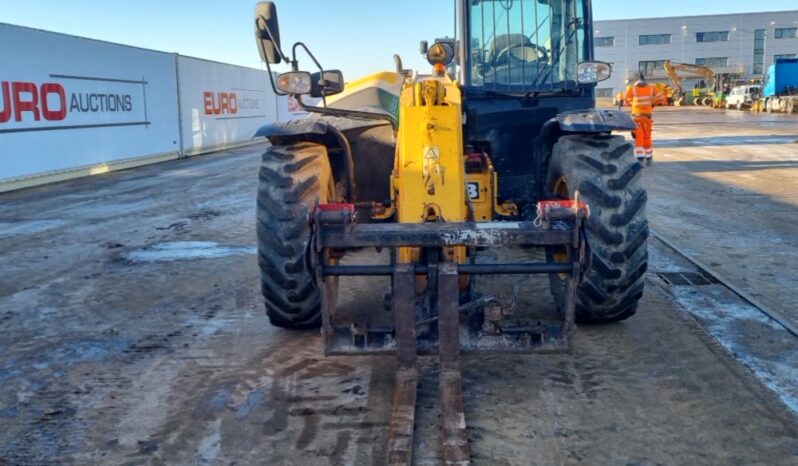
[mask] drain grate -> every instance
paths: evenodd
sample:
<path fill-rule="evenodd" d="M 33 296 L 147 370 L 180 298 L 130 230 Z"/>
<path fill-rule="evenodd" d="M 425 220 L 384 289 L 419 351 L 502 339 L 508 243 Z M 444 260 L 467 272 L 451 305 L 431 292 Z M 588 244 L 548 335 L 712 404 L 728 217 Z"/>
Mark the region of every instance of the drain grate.
<path fill-rule="evenodd" d="M 698 272 L 662 272 L 658 274 L 667 284 L 674 286 L 701 286 L 717 284 L 719 282 L 712 277 Z"/>

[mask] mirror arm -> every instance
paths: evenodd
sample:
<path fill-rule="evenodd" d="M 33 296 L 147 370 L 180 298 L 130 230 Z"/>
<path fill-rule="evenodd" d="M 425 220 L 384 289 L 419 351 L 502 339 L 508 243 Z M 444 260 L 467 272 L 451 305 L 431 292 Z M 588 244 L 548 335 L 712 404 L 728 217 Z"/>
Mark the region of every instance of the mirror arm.
<path fill-rule="evenodd" d="M 296 52 L 298 47 L 302 47 L 314 63 L 320 72 L 324 71 L 322 66 L 313 54 L 306 45 L 302 42 L 298 42 L 294 44 L 292 52 L 293 53 L 294 61 L 296 61 Z"/>
<path fill-rule="evenodd" d="M 320 63 L 315 56 L 306 45 L 302 42 L 296 42 L 292 49 L 292 53 L 294 60 L 294 66 L 298 66 L 298 61 L 296 58 L 297 52 L 297 48 L 301 47 L 311 59 L 314 63 L 320 72 L 323 80 L 324 70 Z M 322 91 L 322 99 L 323 107 L 327 109 L 327 104 L 326 97 Z M 304 106 L 303 105 L 300 100 L 300 106 Z"/>
<path fill-rule="evenodd" d="M 269 76 L 270 83 L 273 91 L 277 96 L 285 96 L 289 94 L 287 94 L 282 92 L 278 89 L 274 80 L 274 76 L 270 65 L 267 60 L 266 65 L 267 69 L 267 73 Z"/>

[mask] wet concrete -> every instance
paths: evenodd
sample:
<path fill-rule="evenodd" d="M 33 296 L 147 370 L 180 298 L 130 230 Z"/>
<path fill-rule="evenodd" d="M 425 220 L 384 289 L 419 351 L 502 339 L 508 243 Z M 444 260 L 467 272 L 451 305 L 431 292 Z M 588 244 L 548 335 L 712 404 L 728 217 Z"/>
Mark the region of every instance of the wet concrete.
<path fill-rule="evenodd" d="M 285 332 L 269 326 L 260 304 L 253 218 L 256 170 L 261 146 L 85 179 L 0 196 L 0 464 L 291 464 L 296 465 L 381 464 L 393 384 L 393 360 L 388 357 L 322 357 L 318 332 Z M 798 463 L 798 419 L 789 408 L 789 391 L 767 382 L 750 357 L 788 368 L 796 345 L 753 315 L 714 332 L 710 298 L 686 298 L 664 284 L 653 270 L 639 316 L 619 325 L 580 328 L 573 355 L 553 356 L 468 356 L 464 358 L 465 400 L 474 464 L 592 464 L 735 464 L 788 465 Z M 424 359 L 420 388 L 417 463 L 437 464 L 440 455 L 435 364 Z M 345 307 L 377 306 L 385 284 L 354 281 L 346 286 Z M 542 282 L 531 281 L 522 294 L 523 306 L 546 312 L 553 306 Z M 652 243 L 653 268 L 686 267 L 661 244 Z M 732 298 L 716 290 L 693 290 L 723 303 Z M 728 328 L 736 329 L 735 347 L 723 342 Z M 484 282 L 480 285 L 490 290 L 508 282 Z M 790 371 L 775 369 L 783 382 Z M 789 242 L 790 232 L 773 237 Z M 657 172 L 646 171 L 649 184 Z"/>
<path fill-rule="evenodd" d="M 753 114 L 749 112 L 696 109 L 684 111 L 664 109 L 655 116 L 656 167 L 643 173 L 649 195 L 649 215 L 653 227 L 692 256 L 711 267 L 731 282 L 798 326 L 798 311 L 794 305 L 798 300 L 798 221 L 798 114 Z"/>

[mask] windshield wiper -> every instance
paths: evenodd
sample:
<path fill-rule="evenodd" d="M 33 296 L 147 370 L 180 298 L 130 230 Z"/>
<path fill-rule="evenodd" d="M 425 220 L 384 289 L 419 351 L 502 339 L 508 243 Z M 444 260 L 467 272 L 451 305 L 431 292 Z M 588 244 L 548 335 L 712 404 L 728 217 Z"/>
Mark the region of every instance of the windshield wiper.
<path fill-rule="evenodd" d="M 533 100 L 541 96 L 548 96 L 564 94 L 576 91 L 573 89 L 558 89 L 529 91 L 520 91 L 516 93 L 512 93 L 479 89 L 471 88 L 464 88 L 464 92 L 467 94 L 476 94 L 488 97 L 500 97 L 508 99 L 521 100 Z"/>
<path fill-rule="evenodd" d="M 512 99 L 521 99 L 528 98 L 530 92 L 524 92 L 512 93 L 489 90 L 472 88 L 464 88 L 465 93 L 470 94 L 479 94 L 484 96 L 493 97 L 500 97 Z"/>
<path fill-rule="evenodd" d="M 533 87 L 546 82 L 546 76 L 550 79 L 553 72 L 563 54 L 567 51 L 569 46 L 578 32 L 580 27 L 580 18 L 575 18 L 568 22 L 573 26 L 573 29 L 562 44 L 556 51 L 557 52 L 556 57 L 553 53 L 551 58 L 552 62 L 551 69 L 547 76 L 546 74 L 540 74 L 533 84 Z M 539 79 L 544 78 L 542 82 Z"/>

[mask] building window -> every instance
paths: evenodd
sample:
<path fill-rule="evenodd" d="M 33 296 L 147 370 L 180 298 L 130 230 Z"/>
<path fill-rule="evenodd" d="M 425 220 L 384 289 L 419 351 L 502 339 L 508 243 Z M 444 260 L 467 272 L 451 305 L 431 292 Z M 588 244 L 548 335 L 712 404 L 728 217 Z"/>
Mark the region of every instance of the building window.
<path fill-rule="evenodd" d="M 775 39 L 779 39 L 796 38 L 796 33 L 798 30 L 798 28 L 792 27 L 794 28 L 775 28 Z"/>
<path fill-rule="evenodd" d="M 656 34 L 652 35 L 639 35 L 639 45 L 652 45 L 671 44 L 671 34 Z"/>
<path fill-rule="evenodd" d="M 712 57 L 710 58 L 697 58 L 694 62 L 698 65 L 703 65 L 711 68 L 724 67 L 728 67 L 728 57 Z"/>
<path fill-rule="evenodd" d="M 783 59 L 791 59 L 796 57 L 796 54 L 781 54 L 779 55 L 774 55 L 774 62 Z"/>
<path fill-rule="evenodd" d="M 648 76 L 654 73 L 655 71 L 664 69 L 664 60 L 658 60 L 654 61 L 639 61 L 639 71 L 645 75 Z"/>
<path fill-rule="evenodd" d="M 754 51 L 753 74 L 758 75 L 762 75 L 764 71 L 765 31 L 764 29 L 758 29 L 754 31 Z"/>
<path fill-rule="evenodd" d="M 614 46 L 614 37 L 596 37 L 594 40 L 596 48 L 597 47 L 610 47 Z"/>
<path fill-rule="evenodd" d="M 729 41 L 729 31 L 716 31 L 714 32 L 700 32 L 696 34 L 696 42 L 706 42 Z"/>
<path fill-rule="evenodd" d="M 613 93 L 614 89 L 612 88 L 596 88 L 595 95 L 599 98 L 606 98 L 613 97 Z"/>

